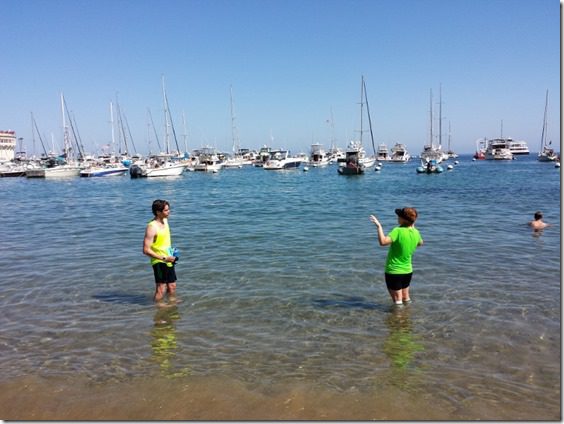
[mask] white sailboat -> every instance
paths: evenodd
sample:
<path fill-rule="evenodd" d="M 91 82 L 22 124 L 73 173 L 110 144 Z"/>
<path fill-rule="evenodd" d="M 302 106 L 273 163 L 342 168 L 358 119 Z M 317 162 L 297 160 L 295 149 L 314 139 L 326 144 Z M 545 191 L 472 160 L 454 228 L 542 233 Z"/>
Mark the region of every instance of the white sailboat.
<path fill-rule="evenodd" d="M 238 129 L 236 125 L 233 101 L 233 91 L 231 86 L 230 89 L 230 104 L 232 127 L 232 150 L 233 156 L 226 159 L 223 163 L 223 168 L 242 168 L 248 161 L 245 160 L 240 153 L 240 142 L 238 133 Z"/>
<path fill-rule="evenodd" d="M 79 176 L 81 169 L 81 167 L 76 160 L 72 156 L 72 147 L 66 119 L 64 95 L 61 92 L 61 103 L 63 126 L 63 153 L 62 157 L 56 158 L 50 157 L 45 167 L 29 169 L 26 173 L 26 177 L 33 178 L 66 178 Z M 79 143 L 76 139 L 75 143 Z"/>
<path fill-rule="evenodd" d="M 429 144 L 424 145 L 423 150 L 420 155 L 421 160 L 423 167 L 428 162 L 434 160 L 436 164 L 441 163 L 447 156 L 442 150 L 442 123 L 442 94 L 440 95 L 439 108 L 439 144 L 438 146 L 433 143 L 434 134 L 433 133 L 433 116 L 432 89 L 430 92 L 430 121 Z"/>
<path fill-rule="evenodd" d="M 369 122 L 370 133 L 373 147 L 375 153 L 373 134 L 365 83 L 363 75 L 361 78 L 361 90 L 360 113 L 360 136 L 358 141 L 350 141 L 345 153 L 345 160 L 339 162 L 338 173 L 342 175 L 356 175 L 363 174 L 367 168 L 374 167 L 376 160 L 375 156 L 369 156 L 366 152 L 363 146 L 362 141 L 364 129 L 363 128 L 363 111 L 364 105 L 366 102 L 367 110 L 367 114 Z"/>
<path fill-rule="evenodd" d="M 558 156 L 555 152 L 553 148 L 550 147 L 552 142 L 546 143 L 547 133 L 547 124 L 548 126 L 547 117 L 547 113 L 549 94 L 548 90 L 546 91 L 545 106 L 543 121 L 543 126 L 541 136 L 541 144 L 540 149 L 538 155 L 538 160 L 542 162 L 552 162 L 557 160 Z"/>

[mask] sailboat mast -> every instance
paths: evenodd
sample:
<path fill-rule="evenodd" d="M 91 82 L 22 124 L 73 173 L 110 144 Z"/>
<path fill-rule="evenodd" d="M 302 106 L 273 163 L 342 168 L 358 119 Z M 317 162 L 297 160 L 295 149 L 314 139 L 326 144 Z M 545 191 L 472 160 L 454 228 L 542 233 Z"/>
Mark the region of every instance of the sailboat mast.
<path fill-rule="evenodd" d="M 185 151 L 186 155 L 188 152 L 187 142 L 188 136 L 187 127 L 186 123 L 186 119 L 184 109 L 182 112 L 183 128 L 183 132 L 184 130 L 183 136 Z"/>
<path fill-rule="evenodd" d="M 334 130 L 334 120 L 332 107 L 331 106 L 330 111 L 331 123 L 330 121 L 331 129 L 331 150 L 334 151 L 335 151 L 336 147 L 335 143 Z"/>
<path fill-rule="evenodd" d="M 438 136 L 439 144 L 439 149 L 442 149 L 442 86 L 440 83 L 439 90 L 439 132 Z"/>
<path fill-rule="evenodd" d="M 165 83 L 164 75 L 162 75 L 162 81 L 163 103 L 164 110 L 165 126 L 165 142 L 164 140 L 166 152 L 168 155 L 170 151 L 169 128 L 169 117 L 168 104 L 166 100 L 166 96 Z"/>
<path fill-rule="evenodd" d="M 67 160 L 69 159 L 70 149 L 70 144 L 68 128 L 66 121 L 65 109 L 65 105 L 64 96 L 62 92 L 60 96 L 61 98 L 62 121 L 63 125 L 63 151 L 65 159 Z"/>
<path fill-rule="evenodd" d="M 367 94 L 366 85 L 364 81 L 364 92 L 367 110 L 367 112 L 369 123 L 369 127 L 371 139 L 374 155 L 375 157 L 376 155 L 376 151 L 374 142 L 373 131 L 372 125 L 368 99 Z"/>
<path fill-rule="evenodd" d="M 548 99 L 548 90 L 546 91 L 545 102 L 545 106 L 543 120 L 543 126 L 541 136 L 541 145 L 539 153 L 543 151 L 546 144 L 547 121 L 547 117 Z"/>
<path fill-rule="evenodd" d="M 430 115 L 429 130 L 429 138 L 430 148 L 433 149 L 433 108 L 432 97 L 433 99 L 432 89 L 430 89 L 430 106 L 429 111 Z"/>
<path fill-rule="evenodd" d="M 110 102 L 110 115 L 111 135 L 111 153 L 114 154 L 115 150 L 115 132 L 114 123 L 113 104 L 111 100 Z"/>
<path fill-rule="evenodd" d="M 230 86 L 230 108 L 231 112 L 232 128 L 232 141 L 233 145 L 232 149 L 234 154 L 239 150 L 239 143 L 236 124 L 236 119 L 234 111 L 233 94 L 232 86 Z"/>
<path fill-rule="evenodd" d="M 360 143 L 362 146 L 363 132 L 363 116 L 364 96 L 364 78 L 362 74 L 361 79 L 361 87 L 360 108 Z"/>

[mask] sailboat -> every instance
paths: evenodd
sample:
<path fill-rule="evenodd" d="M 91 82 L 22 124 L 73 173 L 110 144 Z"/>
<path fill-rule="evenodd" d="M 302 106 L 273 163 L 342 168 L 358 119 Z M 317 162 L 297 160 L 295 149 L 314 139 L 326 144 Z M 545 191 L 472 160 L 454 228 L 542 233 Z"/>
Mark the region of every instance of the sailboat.
<path fill-rule="evenodd" d="M 242 168 L 246 162 L 240 153 L 240 143 L 234 110 L 233 99 L 233 91 L 231 86 L 230 89 L 230 104 L 232 127 L 232 140 L 233 144 L 232 149 L 233 156 L 228 158 L 223 162 L 222 166 L 225 168 Z"/>
<path fill-rule="evenodd" d="M 172 177 L 182 175 L 189 163 L 182 161 L 183 157 L 181 153 L 171 115 L 165 87 L 165 80 L 163 74 L 162 79 L 162 85 L 164 112 L 165 132 L 164 142 L 166 151 L 158 155 L 154 155 L 144 161 L 140 160 L 134 163 L 129 169 L 131 178 L 150 177 Z M 169 128 L 171 128 L 176 147 L 176 151 L 171 151 L 170 146 L 170 135 Z"/>
<path fill-rule="evenodd" d="M 546 143 L 547 133 L 547 113 L 549 94 L 548 89 L 546 92 L 545 106 L 543 122 L 543 126 L 541 136 L 541 144 L 538 156 L 538 160 L 542 162 L 552 162 L 557 160 L 558 156 L 555 152 L 553 148 L 550 147 L 552 142 Z"/>
<path fill-rule="evenodd" d="M 344 161 L 339 162 L 338 173 L 342 175 L 356 175 L 363 174 L 366 169 L 374 166 L 376 160 L 375 156 L 368 156 L 362 144 L 363 126 L 363 111 L 364 105 L 366 102 L 367 110 L 367 114 L 369 121 L 369 125 L 374 155 L 376 154 L 376 150 L 374 144 L 373 134 L 365 83 L 363 75 L 361 78 L 361 90 L 360 113 L 360 136 L 358 141 L 352 140 L 347 147 Z"/>
<path fill-rule="evenodd" d="M 446 155 L 442 150 L 442 127 L 441 123 L 442 119 L 442 94 L 440 94 L 439 107 L 439 145 L 437 146 L 433 144 L 433 116 L 432 89 L 430 95 L 430 137 L 429 144 L 425 145 L 420 155 L 421 161 L 421 167 L 426 168 L 426 163 L 433 160 L 438 164 L 442 162 Z"/>
<path fill-rule="evenodd" d="M 69 129 L 67 125 L 65 112 L 66 108 L 66 104 L 64 99 L 64 95 L 61 92 L 61 104 L 63 124 L 63 140 L 64 144 L 63 149 L 63 155 L 56 157 L 49 157 L 45 167 L 31 169 L 26 172 L 26 177 L 31 178 L 59 178 L 78 177 L 82 167 L 71 156 L 73 149 L 71 143 Z M 72 122 L 69 117 L 69 122 L 74 136 L 76 145 L 79 147 L 79 153 L 83 156 L 79 146 Z"/>
<path fill-rule="evenodd" d="M 121 176 L 125 175 L 128 171 L 128 168 L 122 163 L 118 161 L 114 153 L 110 155 L 102 156 L 94 163 L 80 171 L 80 177 L 98 177 Z M 111 146 L 115 146 L 115 139 L 113 109 L 112 103 L 110 101 L 110 112 L 111 134 Z"/>

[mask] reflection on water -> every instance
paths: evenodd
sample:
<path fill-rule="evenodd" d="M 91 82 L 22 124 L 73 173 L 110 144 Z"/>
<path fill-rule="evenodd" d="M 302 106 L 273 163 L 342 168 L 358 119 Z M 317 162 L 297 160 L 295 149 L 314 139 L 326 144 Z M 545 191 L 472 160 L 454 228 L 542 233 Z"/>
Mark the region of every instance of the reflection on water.
<path fill-rule="evenodd" d="M 166 307 L 158 307 L 154 317 L 154 327 L 151 332 L 151 338 L 152 358 L 160 367 L 161 375 L 171 378 L 185 376 L 189 374 L 188 367 L 176 369 L 174 365 L 174 360 L 177 354 L 179 348 L 177 338 L 176 321 L 180 319 L 180 315 L 177 304 Z"/>
<path fill-rule="evenodd" d="M 385 320 L 389 331 L 389 333 L 384 343 L 383 350 L 390 360 L 393 368 L 398 371 L 407 371 L 414 358 L 415 354 L 424 350 L 423 346 L 418 340 L 417 336 L 413 334 L 410 313 L 411 308 L 409 306 L 405 307 L 395 307 Z"/>

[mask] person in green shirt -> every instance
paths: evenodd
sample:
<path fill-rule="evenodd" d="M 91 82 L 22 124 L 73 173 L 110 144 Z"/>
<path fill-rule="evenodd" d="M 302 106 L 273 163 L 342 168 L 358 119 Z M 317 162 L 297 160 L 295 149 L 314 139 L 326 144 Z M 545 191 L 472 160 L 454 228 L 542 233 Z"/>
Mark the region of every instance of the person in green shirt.
<path fill-rule="evenodd" d="M 423 240 L 419 232 L 414 225 L 418 215 L 415 208 L 407 207 L 400 209 L 395 209 L 398 219 L 399 226 L 394 228 L 386 237 L 381 224 L 375 215 L 371 215 L 369 219 L 377 228 L 379 242 L 380 246 L 390 246 L 386 260 L 385 271 L 385 279 L 388 290 L 394 304 L 399 306 L 411 302 L 409 292 L 409 288 L 412 277 L 413 270 L 412 265 L 412 256 L 418 246 L 423 246 Z"/>

